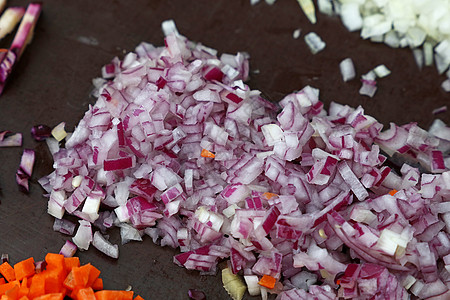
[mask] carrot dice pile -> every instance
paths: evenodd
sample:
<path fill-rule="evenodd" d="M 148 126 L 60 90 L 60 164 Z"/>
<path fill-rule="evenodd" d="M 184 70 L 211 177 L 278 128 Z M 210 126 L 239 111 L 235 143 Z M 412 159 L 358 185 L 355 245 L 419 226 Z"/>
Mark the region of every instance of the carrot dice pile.
<path fill-rule="evenodd" d="M 0 300 L 62 300 L 67 296 L 76 300 L 144 300 L 139 296 L 133 297 L 133 291 L 110 290 L 103 290 L 103 281 L 99 276 L 101 271 L 89 263 L 81 266 L 78 257 L 65 257 L 60 254 L 48 253 L 45 258 L 45 269 L 41 270 L 37 269 L 33 257 L 29 258 L 17 263 L 13 267 L 7 262 L 0 264 L 0 273 L 2 276 L 0 279 Z"/>

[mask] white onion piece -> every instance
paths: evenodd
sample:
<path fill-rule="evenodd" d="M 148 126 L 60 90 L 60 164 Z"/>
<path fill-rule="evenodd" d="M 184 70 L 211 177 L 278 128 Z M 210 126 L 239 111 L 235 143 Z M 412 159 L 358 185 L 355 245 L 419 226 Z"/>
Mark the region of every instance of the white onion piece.
<path fill-rule="evenodd" d="M 60 250 L 59 254 L 61 254 L 65 257 L 73 257 L 78 249 L 76 245 L 68 240 L 67 240 Z"/>
<path fill-rule="evenodd" d="M 342 5 L 340 9 L 340 13 L 342 21 L 345 27 L 350 31 L 354 31 L 359 30 L 362 28 L 363 24 L 363 20 L 360 13 L 360 5 L 356 2 L 350 2 Z"/>
<path fill-rule="evenodd" d="M 171 34 L 175 34 L 177 35 L 179 34 L 174 21 L 172 20 L 165 20 L 167 21 L 163 21 L 161 25 L 162 29 L 163 32 L 165 36 L 167 36 Z"/>
<path fill-rule="evenodd" d="M 441 85 L 442 89 L 446 92 L 450 92 L 450 78 L 448 78 L 442 82 Z"/>
<path fill-rule="evenodd" d="M 318 0 L 318 7 L 320 12 L 322 13 L 330 16 L 334 14 L 333 6 L 333 2 L 330 0 Z"/>
<path fill-rule="evenodd" d="M 109 242 L 104 236 L 100 234 L 97 230 L 94 234 L 93 238 L 92 245 L 100 251 L 109 256 L 117 259 L 119 256 L 119 252 L 118 245 L 114 245 Z"/>
<path fill-rule="evenodd" d="M 450 13 L 450 2 L 446 0 L 436 1 L 431 4 L 426 3 L 422 1 L 398 0 L 391 1 L 383 0 L 369 0 L 349 1 L 339 0 L 332 3 L 336 5 L 335 11 L 339 14 L 344 25 L 349 31 L 361 30 L 360 34 L 362 38 L 366 39 L 370 38 L 374 42 L 383 42 L 393 48 L 404 47 L 409 47 L 415 51 L 415 56 L 419 56 L 419 47 L 423 48 L 424 60 L 426 66 L 431 66 L 434 58 L 439 73 L 445 72 L 450 64 L 450 51 L 448 50 L 450 43 L 450 22 L 448 16 Z M 327 3 L 321 5 L 328 8 L 323 10 L 323 13 L 330 14 L 330 9 Z M 319 7 L 320 9 L 321 3 L 326 1 L 319 1 Z M 418 62 L 423 59 L 417 59 Z"/>
<path fill-rule="evenodd" d="M 83 220 L 79 220 L 79 226 L 75 235 L 72 239 L 73 243 L 80 249 L 82 250 L 86 250 L 88 249 L 93 237 L 92 236 L 92 230 L 91 223 L 87 221 Z"/>
<path fill-rule="evenodd" d="M 305 41 L 310 50 L 311 50 L 312 54 L 316 54 L 324 49 L 326 45 L 324 41 L 314 32 L 309 32 L 311 33 L 306 34 L 304 38 Z"/>
<path fill-rule="evenodd" d="M 353 62 L 351 58 L 345 58 L 347 59 L 342 60 L 339 65 L 341 74 L 344 82 L 354 79 L 356 74 Z"/>
<path fill-rule="evenodd" d="M 379 65 L 373 69 L 377 77 L 382 78 L 387 76 L 391 74 L 391 71 L 384 65 Z"/>

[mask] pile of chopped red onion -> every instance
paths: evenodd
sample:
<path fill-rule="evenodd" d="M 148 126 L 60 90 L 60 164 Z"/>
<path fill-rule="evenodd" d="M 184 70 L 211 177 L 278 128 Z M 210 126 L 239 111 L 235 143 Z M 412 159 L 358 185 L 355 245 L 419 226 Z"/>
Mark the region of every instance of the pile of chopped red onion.
<path fill-rule="evenodd" d="M 149 236 L 158 244 L 180 249 L 181 253 L 174 257 L 175 264 L 214 275 L 218 261 L 227 260 L 231 271 L 245 276 L 246 281 L 256 283 L 264 274 L 276 278 L 278 283 L 273 290 L 252 285 L 251 294 L 279 293 L 278 299 L 297 299 L 313 295 L 322 299 L 346 298 L 407 299 L 409 294 L 424 298 L 450 296 L 450 157 L 450 128 L 437 121 L 429 132 L 412 123 L 401 126 L 392 124 L 388 130 L 361 109 L 332 102 L 327 113 L 319 99 L 319 91 L 309 86 L 287 96 L 276 105 L 262 98 L 259 91 L 251 90 L 245 83 L 249 72 L 248 57 L 244 53 L 218 55 L 215 50 L 187 40 L 166 23 L 165 47 L 156 47 L 144 42 L 121 60 L 117 58 L 103 68 L 103 80 L 99 80 L 98 99 L 89 109 L 74 131 L 66 137 L 65 148 L 53 148 L 54 172 L 39 181 L 49 195 L 48 212 L 55 217 L 55 230 L 75 234 L 72 240 L 79 249 L 86 250 L 91 245 L 115 258 L 120 250 L 103 235 L 109 227 L 119 226 L 123 243 Z M 406 162 L 396 171 L 385 164 L 388 156 Z M 68 214 L 80 217 L 78 228 L 64 217 Z"/>

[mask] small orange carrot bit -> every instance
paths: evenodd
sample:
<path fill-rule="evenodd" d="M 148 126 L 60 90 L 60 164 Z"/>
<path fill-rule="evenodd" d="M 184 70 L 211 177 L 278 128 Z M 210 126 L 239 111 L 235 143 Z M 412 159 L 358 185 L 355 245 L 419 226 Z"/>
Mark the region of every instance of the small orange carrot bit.
<path fill-rule="evenodd" d="M 7 283 L 6 282 L 4 278 L 0 278 L 0 285 Z"/>
<path fill-rule="evenodd" d="M 133 291 L 129 291 L 109 290 L 101 290 L 103 291 L 99 291 L 95 292 L 96 299 L 99 300 L 133 300 Z"/>
<path fill-rule="evenodd" d="M 6 280 L 6 281 L 10 282 L 15 280 L 15 273 L 13 268 L 8 262 L 4 262 L 4 263 L 0 265 L 0 272 Z"/>
<path fill-rule="evenodd" d="M 393 190 L 389 191 L 389 193 L 392 197 L 393 196 L 398 192 L 396 189 L 391 189 Z"/>
<path fill-rule="evenodd" d="M 99 291 L 97 290 L 102 290 L 103 288 L 103 282 L 102 278 L 98 278 L 92 283 L 91 288 L 92 286 L 92 289 Z"/>
<path fill-rule="evenodd" d="M 26 259 L 15 264 L 14 267 L 15 274 L 16 280 L 21 280 L 25 277 L 27 277 L 35 274 L 35 268 L 34 259 L 35 258 L 31 257 L 27 259 Z"/>
<path fill-rule="evenodd" d="M 136 300 L 144 300 L 144 298 L 143 298 L 139 295 L 138 295 L 133 299 Z"/>
<path fill-rule="evenodd" d="M 87 287 L 87 284 L 89 280 L 89 274 L 91 270 L 92 265 L 88 264 L 81 266 L 72 268 L 71 272 L 69 273 L 64 282 L 64 286 L 70 289 Z"/>
<path fill-rule="evenodd" d="M 208 150 L 204 149 L 202 149 L 201 153 L 201 157 L 210 158 L 215 158 L 215 154 Z"/>
<path fill-rule="evenodd" d="M 64 256 L 60 254 L 52 253 L 47 253 L 47 254 L 45 257 L 45 261 L 47 264 L 46 268 L 47 270 L 58 269 L 64 268 Z"/>
<path fill-rule="evenodd" d="M 275 287 L 276 282 L 276 278 L 273 277 L 269 275 L 263 275 L 263 276 L 259 282 L 258 283 L 258 284 L 267 288 L 272 289 Z"/>
<path fill-rule="evenodd" d="M 33 299 L 35 298 L 46 294 L 45 287 L 45 276 L 41 275 L 43 273 L 41 273 L 34 275 L 31 279 L 31 283 L 28 296 Z"/>
<path fill-rule="evenodd" d="M 268 192 L 266 192 L 261 195 L 266 198 L 268 200 L 269 200 L 274 197 L 278 196 L 277 194 Z"/>
<path fill-rule="evenodd" d="M 20 286 L 19 293 L 19 297 L 27 296 L 29 292 L 28 282 L 28 278 L 26 276 L 22 281 Z"/>
<path fill-rule="evenodd" d="M 87 287 L 91 287 L 92 285 L 96 280 L 99 276 L 101 272 L 101 271 L 94 266 L 89 263 L 86 265 L 84 266 L 89 266 L 89 270 L 88 281 L 86 285 Z"/>
<path fill-rule="evenodd" d="M 35 300 L 63 300 L 64 298 L 64 294 L 62 293 L 52 293 L 50 294 L 43 295 L 32 299 Z"/>
<path fill-rule="evenodd" d="M 17 281 L 11 281 L 13 282 L 6 283 L 2 285 L 0 285 L 0 295 L 3 295 L 8 291 L 14 288 L 15 288 L 15 286 L 19 285 L 19 282 Z"/>
<path fill-rule="evenodd" d="M 91 287 L 87 287 L 79 290 L 78 291 L 76 295 L 76 299 L 79 300 L 96 300 L 95 293 L 94 295 L 94 291 Z"/>

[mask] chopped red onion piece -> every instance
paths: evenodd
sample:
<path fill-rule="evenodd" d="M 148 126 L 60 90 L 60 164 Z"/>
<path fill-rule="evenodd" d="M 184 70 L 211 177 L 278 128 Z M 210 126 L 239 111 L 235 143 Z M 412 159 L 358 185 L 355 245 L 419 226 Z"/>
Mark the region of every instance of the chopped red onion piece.
<path fill-rule="evenodd" d="M 28 149 L 24 149 L 21 159 L 20 166 L 16 173 L 16 181 L 20 187 L 24 188 L 24 189 L 27 193 L 29 190 L 29 180 L 31 177 L 34 165 L 35 159 L 35 154 L 34 150 Z"/>
<path fill-rule="evenodd" d="M 446 106 L 442 106 L 433 110 L 432 112 L 434 115 L 446 112 L 447 110 L 447 106 L 445 105 Z"/>
<path fill-rule="evenodd" d="M 79 226 L 75 235 L 72 240 L 75 245 L 81 250 L 87 250 L 93 238 L 92 235 L 92 230 L 91 225 L 92 224 L 87 221 L 83 220 L 79 220 Z"/>
<path fill-rule="evenodd" d="M 114 245 L 109 242 L 100 232 L 96 231 L 93 236 L 92 245 L 100 251 L 109 256 L 110 257 L 115 258 L 117 259 L 119 255 L 118 245 Z"/>
<path fill-rule="evenodd" d="M 282 99 L 276 107 L 242 82 L 248 77 L 248 57 L 243 54 L 222 54 L 219 58 L 213 49 L 189 41 L 175 31 L 174 24 L 167 23 L 165 46 L 157 48 L 144 42 L 121 60 L 115 58 L 103 70 L 105 78 L 98 82 L 97 103 L 91 106 L 63 147 L 54 147 L 53 154 L 55 171 L 39 181 L 49 195 L 48 212 L 57 218 L 55 227 L 61 225 L 66 214 L 81 218 L 74 240 L 80 249 L 87 249 L 90 243 L 112 257 L 118 257 L 118 246 L 110 244 L 103 235 L 113 226 L 119 227 L 123 243 L 143 240 L 145 233 L 158 245 L 179 248 L 182 252 L 174 257 L 174 263 L 186 268 L 213 275 L 220 260 L 227 259 L 232 274 L 243 273 L 252 285 L 252 294 L 279 293 L 279 299 L 355 297 L 373 297 L 377 291 L 387 298 L 386 291 L 394 291 L 398 300 L 407 297 L 405 284 L 417 295 L 446 295 L 447 273 L 450 222 L 450 208 L 447 204 L 450 193 L 449 147 L 450 129 L 437 121 L 429 132 L 414 124 L 392 125 L 388 130 L 362 109 L 331 103 L 329 111 L 325 111 L 317 89 L 307 87 Z M 406 162 L 397 173 L 385 165 L 387 156 L 404 158 Z M 271 275 L 277 279 L 277 286 L 271 290 L 257 284 L 262 275 Z M 410 167 L 409 161 L 435 174 L 422 173 L 416 165 Z M 92 224 L 101 231 L 92 235 Z M 367 75 L 367 80 L 375 80 L 375 73 Z M 309 286 L 308 292 L 297 288 Z M 432 292 L 424 293 L 427 286 Z"/>
<path fill-rule="evenodd" d="M 41 124 L 40 125 L 36 125 L 32 127 L 31 132 L 32 137 L 37 141 L 42 141 L 51 136 L 51 130 L 52 130 L 49 126 Z"/>
<path fill-rule="evenodd" d="M 375 77 L 375 73 L 371 70 L 370 72 L 364 75 L 362 75 L 361 79 L 362 85 L 359 91 L 360 95 L 366 95 L 372 98 L 375 94 L 377 89 Z"/>
<path fill-rule="evenodd" d="M 0 133 L 0 147 L 11 147 L 22 146 L 22 134 L 20 133 L 9 135 L 9 131 L 3 131 L 1 132 Z"/>
<path fill-rule="evenodd" d="M 54 231 L 58 231 L 64 234 L 69 235 L 73 235 L 74 232 L 76 227 L 76 224 L 68 220 L 63 219 L 59 219 L 55 218 L 53 229 Z"/>
<path fill-rule="evenodd" d="M 6 253 L 2 253 L 1 257 L 1 261 L 2 263 L 7 262 L 9 262 L 9 255 Z"/>
<path fill-rule="evenodd" d="M 65 257 L 73 257 L 75 254 L 78 248 L 77 247 L 75 244 L 68 240 L 67 240 L 61 249 L 59 253 L 60 254 L 61 254 Z"/>

